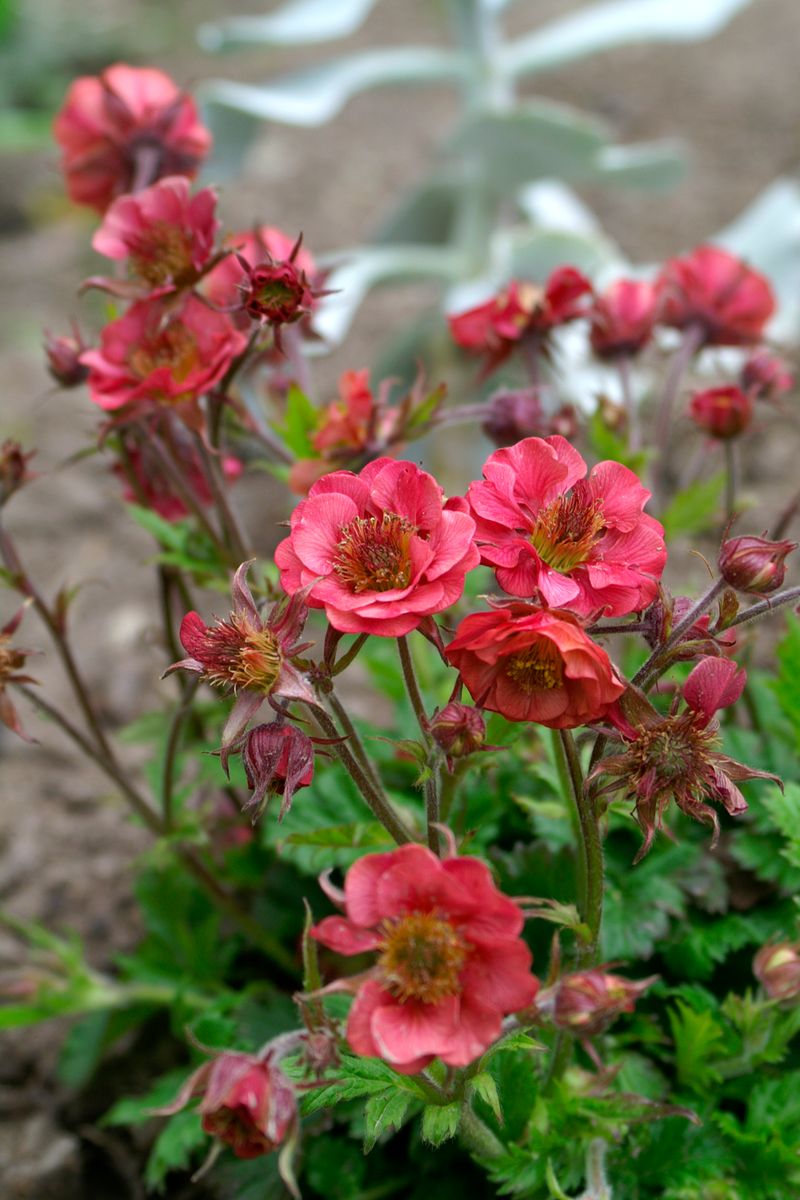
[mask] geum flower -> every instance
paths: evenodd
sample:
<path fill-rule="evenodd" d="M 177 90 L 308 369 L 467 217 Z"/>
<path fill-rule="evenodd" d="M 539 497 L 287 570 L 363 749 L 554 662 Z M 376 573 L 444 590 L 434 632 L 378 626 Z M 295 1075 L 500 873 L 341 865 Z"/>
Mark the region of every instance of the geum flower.
<path fill-rule="evenodd" d="M 701 346 L 724 345 L 750 345 L 760 340 L 767 322 L 775 310 L 775 299 L 768 280 L 732 254 L 715 246 L 702 245 L 688 255 L 669 260 L 665 263 L 656 283 L 658 298 L 658 318 L 660 323 L 683 330 L 694 326 L 699 332 Z"/>
<path fill-rule="evenodd" d="M 344 907 L 345 915 L 328 917 L 312 928 L 312 936 L 337 954 L 354 955 L 376 950 L 378 958 L 374 968 L 350 982 L 358 991 L 347 1022 L 347 1041 L 357 1054 L 382 1058 L 405 1075 L 421 1071 L 437 1056 L 450 1066 L 463 1067 L 476 1060 L 501 1034 L 503 1016 L 526 1008 L 537 994 L 538 982 L 531 972 L 531 952 L 520 936 L 524 917 L 517 903 L 497 890 L 487 867 L 475 858 L 451 857 L 441 860 L 419 844 L 409 844 L 388 853 L 367 855 L 356 862 L 347 873 L 343 894 L 324 884 L 329 896 Z"/>
<path fill-rule="evenodd" d="M 398 637 L 418 627 L 429 616 L 450 607 L 462 594 L 466 572 L 477 565 L 479 557 L 473 541 L 474 523 L 461 500 L 447 501 L 434 478 L 410 462 L 379 458 L 356 473 L 336 471 L 317 481 L 291 515 L 291 533 L 274 551 L 284 590 L 291 595 L 305 589 L 309 607 L 324 608 L 330 624 L 339 632 Z"/>
<path fill-rule="evenodd" d="M 723 541 L 720 549 L 718 564 L 722 577 L 731 587 L 747 593 L 759 595 L 768 594 L 777 590 L 783 585 L 786 568 L 785 560 L 797 547 L 797 543 L 786 540 L 771 541 L 763 537 L 744 535 Z"/>
<path fill-rule="evenodd" d="M 188 179 L 174 175 L 132 195 L 120 196 L 107 210 L 102 224 L 92 239 L 93 248 L 102 255 L 116 261 L 127 261 L 132 272 L 150 289 L 162 291 L 190 286 L 195 283 L 210 260 L 219 223 L 215 215 L 217 196 L 211 188 L 205 188 L 192 197 Z M 109 290 L 115 290 L 116 281 L 108 281 Z M 102 286 L 106 281 L 92 280 Z"/>
<path fill-rule="evenodd" d="M 281 716 L 276 721 L 255 727 L 245 735 L 241 750 L 248 786 L 252 794 L 244 808 L 253 810 L 256 817 L 261 815 L 271 795 L 280 793 L 282 800 L 278 820 L 282 820 L 289 810 L 296 791 L 311 784 L 314 773 L 314 741 L 330 742 L 330 739 L 313 739 L 293 725 L 286 723 Z"/>
<path fill-rule="evenodd" d="M 590 342 L 593 353 L 604 360 L 635 356 L 650 341 L 655 324 L 657 307 L 657 294 L 655 285 L 647 281 L 620 279 L 611 285 L 596 298 L 590 313 Z"/>
<path fill-rule="evenodd" d="M 192 178 L 211 148 L 211 132 L 200 122 L 194 100 L 179 90 L 175 83 L 160 70 L 115 64 L 96 76 L 82 76 L 73 82 L 53 125 L 54 135 L 63 152 L 62 164 L 70 197 L 75 203 L 87 205 L 103 213 L 116 197 L 148 185 L 165 176 L 183 175 Z"/>
<path fill-rule="evenodd" d="M 653 976 L 635 982 L 609 972 L 603 964 L 589 970 L 568 974 L 559 978 L 554 985 L 540 992 L 536 1001 L 536 1011 L 549 1015 L 556 1027 L 569 1030 L 583 1040 L 601 1034 L 623 1013 L 633 1012 L 637 1000 L 659 977 Z"/>
<path fill-rule="evenodd" d="M 779 941 L 767 944 L 758 951 L 753 961 L 753 971 L 770 999 L 781 1002 L 790 1002 L 800 1000 L 800 942 Z"/>
<path fill-rule="evenodd" d="M 541 599 L 546 604 L 588 615 L 622 616 L 646 608 L 655 597 L 667 555 L 662 524 L 642 511 L 650 495 L 630 469 L 611 460 L 597 464 L 586 479 L 586 462 L 563 437 L 556 435 L 546 438 L 528 438 L 491 454 L 483 467 L 484 480 L 471 483 L 467 498 L 476 526 L 476 541 L 484 564 L 494 568 L 499 585 L 514 596 Z"/>
<path fill-rule="evenodd" d="M 458 345 L 486 359 L 483 374 L 488 375 L 507 359 L 521 341 L 536 338 L 541 349 L 546 349 L 547 338 L 556 327 L 586 315 L 589 310 L 586 298 L 591 295 L 592 287 L 588 279 L 572 267 L 562 267 L 553 272 L 544 286 L 526 281 L 512 281 L 507 288 L 483 303 L 448 318 L 451 335 Z"/>
<path fill-rule="evenodd" d="M 176 303 L 167 297 L 141 300 L 133 304 L 123 316 L 103 328 L 100 348 L 84 352 L 80 361 L 89 368 L 88 384 L 91 400 L 106 411 L 124 410 L 125 419 L 164 405 L 172 407 L 190 424 L 196 423 L 198 399 L 220 382 L 235 358 L 246 348 L 246 340 L 225 315 L 215 312 L 194 295 L 188 294 Z"/>
<path fill-rule="evenodd" d="M 511 721 L 532 721 L 558 730 L 592 723 L 604 716 L 626 688 L 603 648 L 592 641 L 572 614 L 515 603 L 486 612 L 471 614 L 462 621 L 444 654 L 460 673 L 462 681 L 478 706 L 499 713 Z"/>
<path fill-rule="evenodd" d="M 217 620 L 208 626 L 196 611 L 188 613 L 180 624 L 180 640 L 189 657 L 172 664 L 164 674 L 181 669 L 195 673 L 212 686 L 235 693 L 236 701 L 223 731 L 221 757 L 224 766 L 231 750 L 266 698 L 272 702 L 278 698 L 315 702 L 314 692 L 305 676 L 292 660 L 305 651 L 311 643 L 298 643 L 307 615 L 303 592 L 288 601 L 279 602 L 263 617 L 259 611 L 246 580 L 251 561 L 237 568 L 232 585 L 233 611 L 227 621 Z"/>
<path fill-rule="evenodd" d="M 202 290 L 212 304 L 227 310 L 241 305 L 241 288 L 246 285 L 249 269 L 267 261 L 283 261 L 289 258 L 296 241 L 275 226 L 262 225 L 247 231 L 241 231 L 230 235 L 223 240 L 223 249 L 230 251 L 203 279 Z M 301 246 L 295 251 L 294 266 L 301 271 L 316 285 L 320 276 L 313 257 L 307 249 Z"/>
<path fill-rule="evenodd" d="M 754 409 L 754 402 L 752 396 L 736 386 L 726 385 L 694 392 L 690 401 L 689 414 L 696 425 L 714 438 L 725 441 L 739 436 L 751 425 Z"/>
<path fill-rule="evenodd" d="M 719 837 L 719 818 L 707 800 L 720 803 L 731 816 L 740 815 L 748 806 L 737 784 L 755 778 L 771 780 L 783 787 L 777 776 L 742 764 L 715 749 L 719 744 L 716 712 L 737 702 L 746 682 L 746 672 L 727 658 L 703 658 L 690 673 L 667 716 L 662 716 L 639 690 L 629 687 L 609 717 L 625 747 L 624 752 L 601 759 L 589 777 L 610 776 L 613 781 L 602 788 L 600 795 L 621 791 L 635 802 L 634 814 L 645 839 L 633 862 L 638 862 L 649 851 L 657 830 L 662 830 L 664 814 L 672 798 L 684 814 L 713 827 L 712 849 Z M 685 706 L 680 709 L 681 695 Z"/>

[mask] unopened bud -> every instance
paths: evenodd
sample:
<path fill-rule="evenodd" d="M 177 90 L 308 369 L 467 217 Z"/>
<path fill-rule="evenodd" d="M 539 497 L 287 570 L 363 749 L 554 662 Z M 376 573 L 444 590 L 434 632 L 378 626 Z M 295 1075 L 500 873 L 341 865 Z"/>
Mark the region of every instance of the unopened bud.
<path fill-rule="evenodd" d="M 479 750 L 485 742 L 486 728 L 483 716 L 477 708 L 452 700 L 432 718 L 430 725 L 430 732 L 439 747 L 444 751 L 448 761 L 466 756 Z"/>
<path fill-rule="evenodd" d="M 786 541 L 773 542 L 757 536 L 742 536 L 723 542 L 719 557 L 719 567 L 724 580 L 737 590 L 757 594 L 769 594 L 782 586 L 785 574 L 785 558 L 797 547 L 797 543 Z"/>
<path fill-rule="evenodd" d="M 514 390 L 504 390 L 496 392 L 488 401 L 487 414 L 482 423 L 483 432 L 496 446 L 501 447 L 512 445 L 524 438 L 532 436 L 545 436 L 547 423 L 543 414 L 540 389 L 533 387 Z"/>
<path fill-rule="evenodd" d="M 770 999 L 782 1001 L 800 999 L 800 943 L 779 942 L 768 945 L 759 950 L 753 961 L 753 971 Z"/>
<path fill-rule="evenodd" d="M 0 505 L 4 504 L 15 492 L 33 477 L 27 466 L 28 461 L 32 458 L 35 452 L 23 452 L 21 444 L 9 438 L 0 445 Z"/>
<path fill-rule="evenodd" d="M 88 378 L 88 368 L 79 359 L 86 348 L 77 332 L 72 335 L 64 335 L 56 337 L 45 331 L 44 345 L 48 369 L 51 375 L 62 388 L 72 388 L 80 385 Z"/>
<path fill-rule="evenodd" d="M 723 386 L 693 393 L 690 408 L 690 414 L 695 423 L 713 437 L 722 440 L 728 440 L 736 437 L 746 430 L 751 421 L 753 413 L 753 398 L 736 386 Z"/>
<path fill-rule="evenodd" d="M 632 1012 L 636 1002 L 643 992 L 655 982 L 657 977 L 653 976 L 641 981 L 631 981 L 598 968 L 565 976 L 556 984 L 553 1011 L 553 1021 L 557 1026 L 567 1029 L 582 1037 L 591 1037 L 603 1032 L 622 1012 Z"/>
<path fill-rule="evenodd" d="M 794 380 L 782 359 L 763 349 L 758 349 L 748 358 L 742 370 L 741 381 L 743 389 L 753 396 L 756 400 L 774 401 L 781 394 L 790 390 L 794 384 Z"/>
<path fill-rule="evenodd" d="M 294 726 L 277 722 L 259 725 L 248 733 L 242 749 L 242 758 L 249 786 L 253 794 L 248 806 L 259 812 L 270 795 L 277 794 L 283 795 L 279 820 L 288 812 L 295 792 L 312 782 L 314 771 L 314 747 L 310 737 Z"/>

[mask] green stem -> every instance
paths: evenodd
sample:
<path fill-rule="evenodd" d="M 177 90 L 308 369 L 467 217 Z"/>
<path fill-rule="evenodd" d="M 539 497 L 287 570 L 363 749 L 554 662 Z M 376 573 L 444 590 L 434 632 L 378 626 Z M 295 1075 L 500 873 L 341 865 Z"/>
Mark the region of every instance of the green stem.
<path fill-rule="evenodd" d="M 407 692 L 420 729 L 423 741 L 428 751 L 430 776 L 424 783 L 427 840 L 429 848 L 436 854 L 440 855 L 440 836 L 437 826 L 440 821 L 440 805 L 438 787 L 437 770 L 433 764 L 432 743 L 429 730 L 429 724 L 424 702 L 419 687 L 407 636 L 402 636 L 397 640 L 402 670 Z"/>
<path fill-rule="evenodd" d="M 561 730 L 559 734 L 568 769 L 569 791 L 577 813 L 582 846 L 582 854 L 579 860 L 583 874 L 580 890 L 583 896 L 583 905 L 579 907 L 580 916 L 590 930 L 590 940 L 586 946 L 581 946 L 577 954 L 579 968 L 592 965 L 596 958 L 603 904 L 604 876 L 602 842 L 599 823 L 594 803 L 585 786 L 577 749 L 571 731 Z"/>
<path fill-rule="evenodd" d="M 469 1103 L 465 1101 L 461 1110 L 459 1125 L 459 1135 L 464 1146 L 477 1158 L 484 1160 L 489 1160 L 501 1157 L 506 1154 L 505 1147 L 475 1112 Z"/>
<path fill-rule="evenodd" d="M 725 468 L 725 503 L 726 525 L 731 522 L 736 512 L 736 502 L 738 487 L 738 474 L 737 449 L 733 439 L 729 439 L 724 442 Z"/>
<path fill-rule="evenodd" d="M 576 899 L 579 912 L 583 915 L 586 903 L 585 887 L 586 883 L 585 858 L 581 825 L 578 811 L 575 801 L 569 767 L 565 751 L 559 731 L 552 729 L 551 734 L 553 751 L 562 793 L 566 802 L 576 853 Z"/>
<path fill-rule="evenodd" d="M 174 825 L 174 803 L 175 763 L 186 719 L 191 715 L 194 700 L 200 681 L 198 676 L 189 681 L 182 698 L 173 715 L 170 725 L 166 743 L 162 773 L 161 797 L 162 801 L 162 820 L 166 833 L 172 832 Z"/>

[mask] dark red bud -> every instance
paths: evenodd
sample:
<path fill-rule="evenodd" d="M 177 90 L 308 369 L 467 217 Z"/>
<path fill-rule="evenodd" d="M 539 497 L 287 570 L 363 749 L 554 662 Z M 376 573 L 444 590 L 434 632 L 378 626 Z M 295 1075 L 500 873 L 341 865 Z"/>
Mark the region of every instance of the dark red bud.
<path fill-rule="evenodd" d="M 786 541 L 773 542 L 757 536 L 743 536 L 723 542 L 719 557 L 719 567 L 724 580 L 737 590 L 756 594 L 769 594 L 782 586 L 785 574 L 785 558 L 797 547 L 797 543 Z"/>
<path fill-rule="evenodd" d="M 709 389 L 694 393 L 690 407 L 690 415 L 698 426 L 717 439 L 726 440 L 736 437 L 746 430 L 750 424 L 753 413 L 753 398 L 734 385 Z"/>
<path fill-rule="evenodd" d="M 432 718 L 430 725 L 430 732 L 437 744 L 445 753 L 449 759 L 461 758 L 480 749 L 485 742 L 486 728 L 483 716 L 477 708 L 453 700 Z"/>
<path fill-rule="evenodd" d="M 9 439 L 0 444 L 0 505 L 4 504 L 17 490 L 34 477 L 27 467 L 28 462 L 33 456 L 35 452 L 24 452 L 20 444 L 13 440 Z"/>
<path fill-rule="evenodd" d="M 51 375 L 61 387 L 68 388 L 76 387 L 82 384 L 88 376 L 88 368 L 80 362 L 80 357 L 86 348 L 79 335 L 66 335 L 55 337 L 46 331 L 44 344 L 48 369 Z"/>

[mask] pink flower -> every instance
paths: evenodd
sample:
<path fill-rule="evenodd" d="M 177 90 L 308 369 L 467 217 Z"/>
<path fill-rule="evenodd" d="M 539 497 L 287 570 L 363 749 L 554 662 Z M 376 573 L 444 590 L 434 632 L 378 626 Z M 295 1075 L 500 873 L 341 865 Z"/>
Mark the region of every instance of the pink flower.
<path fill-rule="evenodd" d="M 291 660 L 308 648 L 309 643 L 298 644 L 307 615 L 302 596 L 275 605 L 265 617 L 259 611 L 246 580 L 251 562 L 246 562 L 237 569 L 232 584 L 233 610 L 228 621 L 215 620 L 214 625 L 207 625 L 196 611 L 186 614 L 180 626 L 180 640 L 189 657 L 170 665 L 165 674 L 181 669 L 198 674 L 211 685 L 236 694 L 237 700 L 225 726 L 222 739 L 223 766 L 230 750 L 267 697 L 274 696 L 313 702 L 315 697 L 308 681 Z"/>
<path fill-rule="evenodd" d="M 597 297 L 590 314 L 591 323 L 590 340 L 593 352 L 600 358 L 628 357 L 637 354 L 650 340 L 655 323 L 657 302 L 656 287 L 647 281 L 621 279 L 614 283 L 601 295 Z"/>
<path fill-rule="evenodd" d="M 775 310 L 774 296 L 768 280 L 729 252 L 710 245 L 703 245 L 686 256 L 667 260 L 657 281 L 660 323 L 682 329 L 697 325 L 702 331 L 704 345 L 748 345 L 762 338 L 765 325 Z"/>
<path fill-rule="evenodd" d="M 62 164 L 70 197 L 75 203 L 87 205 L 102 213 L 116 197 L 170 175 L 193 177 L 211 147 L 211 134 L 200 121 L 193 99 L 180 91 L 172 80 L 160 70 L 115 64 L 96 77 L 87 75 L 74 81 L 52 128 L 63 153 Z"/>
<path fill-rule="evenodd" d="M 459 625 L 455 637 L 445 650 L 446 658 L 455 666 L 477 706 L 497 712 L 512 721 L 532 721 L 556 729 L 572 728 L 601 719 L 626 688 L 602 647 L 593 642 L 571 614 L 554 610 L 542 610 L 519 602 L 468 616 Z"/>
<path fill-rule="evenodd" d="M 142 300 L 133 304 L 124 315 L 103 328 L 100 348 L 84 352 L 80 361 L 90 368 L 88 382 L 91 399 L 107 412 L 131 406 L 190 405 L 222 379 L 234 359 L 245 349 L 246 339 L 224 315 L 213 311 L 195 296 L 188 294 L 176 306 L 165 299 Z"/>
<path fill-rule="evenodd" d="M 608 715 L 625 746 L 624 752 L 601 760 L 589 778 L 605 775 L 613 777 L 603 792 L 622 791 L 634 800 L 636 817 L 645 839 L 634 861 L 638 861 L 650 850 L 656 831 L 662 829 L 664 812 L 672 799 L 686 815 L 713 827 L 712 849 L 719 837 L 719 820 L 707 798 L 722 804 L 729 814 L 735 816 L 747 810 L 747 804 L 736 783 L 752 779 L 768 779 L 780 784 L 776 776 L 744 765 L 715 750 L 718 743 L 716 712 L 735 703 L 743 691 L 747 674 L 733 661 L 721 658 L 704 658 L 693 668 L 682 688 L 684 711 L 679 711 L 679 696 L 667 716 L 662 716 L 639 690 L 630 687 Z"/>
<path fill-rule="evenodd" d="M 463 501 L 444 501 L 441 488 L 431 476 L 410 462 L 379 458 L 356 473 L 337 471 L 318 480 L 292 514 L 290 535 L 276 548 L 275 561 L 280 569 L 282 585 L 289 595 L 308 587 L 308 605 L 324 608 L 331 625 L 340 632 L 399 637 L 416 628 L 425 617 L 450 607 L 462 595 L 466 572 L 478 564 L 478 553 L 473 544 L 474 522 L 463 510 Z"/>
<path fill-rule="evenodd" d="M 528 282 L 512 281 L 505 290 L 486 302 L 449 318 L 451 336 L 458 345 L 486 358 L 485 373 L 491 372 L 510 355 L 520 340 L 532 336 L 544 339 L 558 326 L 588 314 L 585 298 L 592 292 L 590 281 L 574 268 L 564 267 L 553 272 L 544 287 Z"/>
<path fill-rule="evenodd" d="M 461 759 L 483 750 L 495 750 L 500 747 L 485 745 L 486 733 L 486 724 L 481 712 L 475 707 L 456 701 L 450 701 L 430 719 L 429 730 L 435 742 L 445 755 L 447 767 L 450 772 L 454 771 L 455 760 Z"/>
<path fill-rule="evenodd" d="M 271 1153 L 294 1132 L 298 1123 L 297 1103 L 294 1090 L 271 1055 L 263 1057 L 232 1051 L 225 1051 L 200 1066 L 187 1080 L 173 1103 L 155 1111 L 156 1115 L 171 1115 L 183 1108 L 194 1096 L 203 1096 L 199 1107 L 203 1130 L 229 1146 L 237 1158 L 250 1159 Z"/>
<path fill-rule="evenodd" d="M 555 435 L 546 439 L 530 438 L 491 454 L 484 467 L 484 480 L 471 483 L 468 496 L 482 562 L 494 568 L 501 587 L 514 596 L 539 597 L 548 605 L 570 609 L 581 615 L 597 614 L 619 616 L 643 609 L 655 598 L 666 559 L 663 526 L 642 511 L 650 495 L 632 471 L 617 462 L 600 462 L 585 480 L 586 463 L 564 438 Z"/>
<path fill-rule="evenodd" d="M 754 351 L 744 364 L 741 375 L 742 388 L 757 400 L 775 401 L 782 394 L 792 389 L 795 381 L 783 360 L 762 347 Z"/>
<path fill-rule="evenodd" d="M 500 1036 L 503 1016 L 528 1007 L 536 994 L 539 981 L 530 973 L 531 953 L 521 937 L 523 914 L 515 901 L 496 890 L 487 867 L 475 858 L 453 857 L 440 861 L 429 849 L 412 843 L 389 853 L 366 855 L 349 868 L 341 898 L 346 915 L 326 918 L 312 929 L 312 936 L 337 953 L 347 955 L 378 951 L 378 962 L 360 986 L 348 1020 L 347 1039 L 357 1054 L 382 1058 L 405 1075 L 419 1072 L 436 1057 L 457 1068 L 473 1062 Z"/>
<path fill-rule="evenodd" d="M 129 260 L 131 268 L 150 288 L 185 287 L 196 281 L 203 267 L 210 259 L 219 222 L 215 218 L 216 195 L 212 189 L 206 188 L 191 197 L 188 180 L 180 175 L 162 179 L 153 185 L 132 195 L 121 196 L 108 208 L 101 226 L 91 242 L 97 252 L 113 260 Z"/>
<path fill-rule="evenodd" d="M 727 440 L 738 436 L 748 428 L 752 419 L 754 408 L 752 396 L 735 386 L 722 386 L 693 393 L 690 405 L 690 416 L 698 426 L 713 437 L 722 440 Z"/>
<path fill-rule="evenodd" d="M 263 225 L 250 230 L 232 234 L 224 240 L 223 246 L 235 251 L 222 260 L 203 280 L 203 290 L 212 303 L 222 308 L 227 308 L 241 303 L 242 298 L 241 289 L 247 282 L 247 273 L 239 261 L 241 257 L 252 269 L 265 261 L 281 262 L 288 260 L 296 241 L 276 227 Z M 315 282 L 319 275 L 314 259 L 304 247 L 299 247 L 293 265 Z"/>

